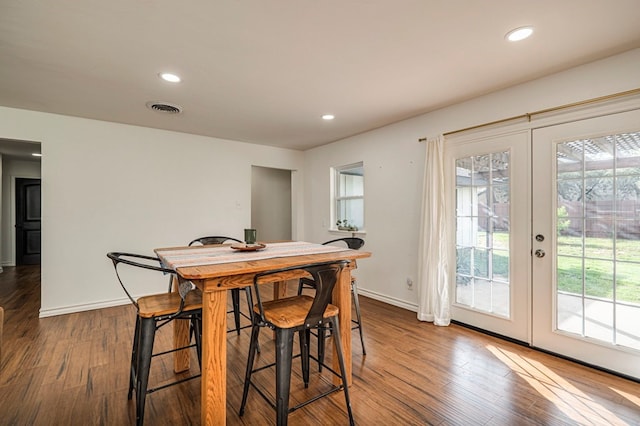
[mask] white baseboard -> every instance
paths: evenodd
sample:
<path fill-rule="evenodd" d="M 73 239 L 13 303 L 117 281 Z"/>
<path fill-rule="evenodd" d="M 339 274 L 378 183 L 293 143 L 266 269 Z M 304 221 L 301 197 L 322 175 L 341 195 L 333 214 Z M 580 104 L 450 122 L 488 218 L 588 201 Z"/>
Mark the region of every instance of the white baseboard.
<path fill-rule="evenodd" d="M 131 303 L 128 298 L 123 298 L 106 301 L 60 307 L 40 310 L 39 317 L 43 318 L 79 312 L 118 306 L 125 305 Z M 415 312 L 417 312 L 418 308 L 417 304 L 412 303 L 359 287 L 358 290 L 358 294 L 367 297 L 395 306 Z"/>
<path fill-rule="evenodd" d="M 414 312 L 418 312 L 418 308 L 417 304 L 410 303 L 406 301 L 388 296 L 386 295 L 369 290 L 359 287 L 358 288 L 358 294 L 367 297 L 395 306 L 409 310 Z"/>
<path fill-rule="evenodd" d="M 127 298 L 122 298 L 113 300 L 68 306 L 46 309 L 40 309 L 39 318 L 43 318 L 67 314 L 86 311 L 131 304 L 131 301 Z"/>

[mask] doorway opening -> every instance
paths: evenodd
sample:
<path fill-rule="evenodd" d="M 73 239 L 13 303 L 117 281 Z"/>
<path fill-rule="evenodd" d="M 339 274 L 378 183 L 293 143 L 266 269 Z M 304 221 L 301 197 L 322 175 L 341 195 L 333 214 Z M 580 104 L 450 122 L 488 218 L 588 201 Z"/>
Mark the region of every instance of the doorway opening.
<path fill-rule="evenodd" d="M 17 264 L 16 245 L 16 181 L 21 178 L 41 180 L 41 143 L 21 140 L 7 139 L 0 138 L 0 168 L 1 172 L 0 201 L 0 267 L 14 266 Z M 40 191 L 30 188 L 30 197 L 33 198 Z M 32 233 L 31 238 L 35 237 Z"/>
<path fill-rule="evenodd" d="M 262 241 L 279 241 L 292 240 L 292 170 L 279 169 L 256 166 L 252 166 L 251 213 L 251 227 L 257 229 L 257 240 Z"/>

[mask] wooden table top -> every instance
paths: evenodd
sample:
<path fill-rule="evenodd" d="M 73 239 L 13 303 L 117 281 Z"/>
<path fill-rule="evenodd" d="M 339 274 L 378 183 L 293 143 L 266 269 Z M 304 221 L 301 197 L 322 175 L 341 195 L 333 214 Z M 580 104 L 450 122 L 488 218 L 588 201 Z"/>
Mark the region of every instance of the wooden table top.
<path fill-rule="evenodd" d="M 247 274 L 253 274 L 281 268 L 338 260 L 353 260 L 370 257 L 371 253 L 369 252 L 344 248 L 333 252 L 323 253 L 304 254 L 295 256 L 275 257 L 271 258 L 220 263 L 196 265 L 192 266 L 179 266 L 176 269 L 180 276 L 189 280 L 207 280 L 216 278 L 237 276 Z M 178 247 L 158 249 L 154 250 L 162 257 L 162 251 L 194 249 L 194 252 L 208 246 L 193 246 L 191 247 Z"/>

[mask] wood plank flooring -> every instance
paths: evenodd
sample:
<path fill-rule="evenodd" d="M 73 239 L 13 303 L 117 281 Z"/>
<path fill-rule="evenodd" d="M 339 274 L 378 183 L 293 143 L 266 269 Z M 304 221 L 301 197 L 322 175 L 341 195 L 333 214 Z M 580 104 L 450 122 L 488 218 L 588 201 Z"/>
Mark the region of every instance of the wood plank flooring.
<path fill-rule="evenodd" d="M 353 384 L 351 393 L 356 423 L 362 425 L 640 425 L 640 384 L 595 370 L 458 326 L 438 327 L 417 321 L 414 313 L 361 296 L 367 356 L 362 357 L 359 340 L 354 331 Z M 40 302 L 40 267 L 7 267 L 0 276 L 0 305 L 5 308 L 4 345 L 0 367 L 0 425 L 133 425 L 135 419 L 133 401 L 127 401 L 128 366 L 135 313 L 130 305 L 41 319 L 37 319 Z M 249 336 L 248 328 L 239 335 L 229 333 L 228 338 L 228 404 L 227 425 L 275 425 L 273 410 L 255 391 L 251 391 L 245 416 L 238 417 Z M 200 378 L 148 396 L 145 420 L 148 425 L 199 425 Z M 342 393 L 337 393 L 290 414 L 290 425 L 334 425 L 347 424 Z M 327 386 L 331 378 L 326 373 L 312 378 L 309 390 L 303 389 L 297 375 L 292 382 L 292 401 L 300 401 L 317 386 Z M 174 378 L 171 359 L 155 359 L 152 368 L 152 380 L 157 384 Z M 263 332 L 261 363 L 273 359 L 273 340 Z M 171 329 L 161 329 L 156 344 L 168 348 L 171 344 Z M 273 393 L 273 371 L 267 369 L 260 378 L 269 394 Z M 191 371 L 199 371 L 194 355 Z"/>

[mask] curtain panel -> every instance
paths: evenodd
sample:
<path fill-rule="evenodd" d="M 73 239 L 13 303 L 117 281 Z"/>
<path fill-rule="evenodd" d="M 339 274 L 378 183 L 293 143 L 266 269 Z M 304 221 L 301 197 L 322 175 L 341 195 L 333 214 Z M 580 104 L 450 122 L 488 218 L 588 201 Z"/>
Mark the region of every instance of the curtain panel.
<path fill-rule="evenodd" d="M 424 177 L 419 255 L 419 296 L 417 316 L 419 320 L 431 322 L 439 326 L 448 326 L 450 322 L 449 275 L 449 239 L 447 223 L 448 214 L 447 210 L 445 188 L 444 136 L 440 136 L 426 140 L 426 156 Z"/>

